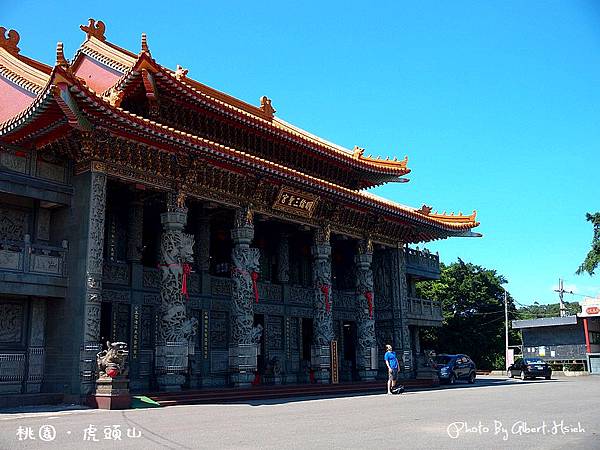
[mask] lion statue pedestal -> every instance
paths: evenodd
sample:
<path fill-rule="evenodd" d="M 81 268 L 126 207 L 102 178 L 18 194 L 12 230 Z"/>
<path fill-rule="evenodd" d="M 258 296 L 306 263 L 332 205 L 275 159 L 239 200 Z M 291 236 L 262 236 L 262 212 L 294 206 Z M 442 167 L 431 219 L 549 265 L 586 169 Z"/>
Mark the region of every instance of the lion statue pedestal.
<path fill-rule="evenodd" d="M 99 373 L 99 377 L 96 381 L 96 388 L 95 393 L 91 395 L 89 404 L 95 408 L 112 410 L 121 409 L 129 409 L 131 406 L 131 396 L 129 392 L 129 385 L 127 361 L 128 352 L 126 343 L 120 342 L 111 343 L 107 341 L 107 350 L 97 353 L 97 362 Z"/>

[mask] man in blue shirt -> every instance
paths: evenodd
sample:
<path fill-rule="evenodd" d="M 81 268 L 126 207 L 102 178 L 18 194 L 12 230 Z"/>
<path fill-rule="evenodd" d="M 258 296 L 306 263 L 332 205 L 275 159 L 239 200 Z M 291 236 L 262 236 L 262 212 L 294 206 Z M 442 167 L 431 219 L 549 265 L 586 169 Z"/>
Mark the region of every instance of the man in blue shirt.
<path fill-rule="evenodd" d="M 392 351 L 392 346 L 388 344 L 386 347 L 386 352 L 384 358 L 388 371 L 387 393 L 391 395 L 392 391 L 395 387 L 397 381 L 399 365 L 395 352 Z"/>

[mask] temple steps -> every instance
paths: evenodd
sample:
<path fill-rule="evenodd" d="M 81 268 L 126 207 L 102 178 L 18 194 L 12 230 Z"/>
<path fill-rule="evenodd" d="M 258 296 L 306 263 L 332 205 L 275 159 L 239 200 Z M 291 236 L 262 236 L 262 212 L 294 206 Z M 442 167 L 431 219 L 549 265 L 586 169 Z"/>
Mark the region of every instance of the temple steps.
<path fill-rule="evenodd" d="M 375 382 L 366 382 L 331 384 L 326 385 L 312 384 L 265 386 L 257 386 L 249 388 L 225 388 L 181 391 L 177 392 L 162 392 L 146 394 L 145 395 L 162 406 L 186 405 L 197 404 L 240 403 L 244 402 L 302 397 L 339 396 L 384 393 L 386 392 L 386 381 L 377 381 Z M 412 379 L 401 381 L 408 390 L 419 388 L 433 387 L 431 380 L 418 380 Z"/>

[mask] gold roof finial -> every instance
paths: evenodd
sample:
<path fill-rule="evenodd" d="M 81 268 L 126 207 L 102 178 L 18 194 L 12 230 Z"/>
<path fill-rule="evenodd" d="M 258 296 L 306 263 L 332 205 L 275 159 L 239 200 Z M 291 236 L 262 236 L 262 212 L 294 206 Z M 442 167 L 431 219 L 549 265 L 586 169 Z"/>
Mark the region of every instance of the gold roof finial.
<path fill-rule="evenodd" d="M 86 33 L 89 40 L 92 36 L 96 38 L 101 41 L 106 41 L 105 32 L 105 25 L 103 21 L 97 21 L 93 18 L 89 18 L 87 26 L 80 25 L 80 29 Z"/>
<path fill-rule="evenodd" d="M 8 31 L 8 35 L 6 35 L 6 27 L 0 27 L 0 47 L 3 48 L 13 55 L 17 55 L 20 51 L 18 44 L 20 39 L 20 35 L 16 30 L 12 29 Z"/>

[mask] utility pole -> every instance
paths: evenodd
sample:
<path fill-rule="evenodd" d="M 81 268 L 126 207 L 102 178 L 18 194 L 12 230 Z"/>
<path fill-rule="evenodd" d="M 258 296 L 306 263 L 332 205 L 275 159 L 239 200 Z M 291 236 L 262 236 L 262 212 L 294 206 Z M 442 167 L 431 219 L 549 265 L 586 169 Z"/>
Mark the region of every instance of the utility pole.
<path fill-rule="evenodd" d="M 508 348 L 509 343 L 508 326 L 508 319 L 507 296 L 507 292 L 505 288 L 504 291 L 504 301 L 505 323 L 505 370 L 508 370 L 509 364 L 509 360 L 508 356 L 509 352 L 509 346 Z"/>
<path fill-rule="evenodd" d="M 566 315 L 566 306 L 565 308 L 563 297 L 564 293 L 568 293 L 573 294 L 573 292 L 571 291 L 565 291 L 563 285 L 563 280 L 559 278 L 559 287 L 556 291 L 555 289 L 554 291 L 559 293 L 560 309 L 560 317 L 565 317 Z"/>

